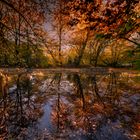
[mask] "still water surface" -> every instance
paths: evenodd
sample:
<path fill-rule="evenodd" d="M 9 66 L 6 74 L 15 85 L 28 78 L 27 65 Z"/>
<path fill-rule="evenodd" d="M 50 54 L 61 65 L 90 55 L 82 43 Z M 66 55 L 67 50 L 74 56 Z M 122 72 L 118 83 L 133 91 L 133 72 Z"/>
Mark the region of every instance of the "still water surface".
<path fill-rule="evenodd" d="M 43 72 L 45 71 L 12 72 L 1 72 L 0 85 L 0 140 L 8 139 L 9 140 L 74 140 L 138 140 L 140 137 L 140 73 L 132 72 L 124 72 L 104 71 L 96 72 L 91 70 L 89 71 L 78 72 L 70 71 L 65 72 L 63 71 L 51 71 Z"/>

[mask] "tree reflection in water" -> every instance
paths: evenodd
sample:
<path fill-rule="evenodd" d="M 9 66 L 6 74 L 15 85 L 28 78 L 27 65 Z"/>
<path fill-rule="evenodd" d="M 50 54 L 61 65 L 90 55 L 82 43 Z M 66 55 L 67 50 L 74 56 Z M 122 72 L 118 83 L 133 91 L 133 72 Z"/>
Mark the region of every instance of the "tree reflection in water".
<path fill-rule="evenodd" d="M 24 137 L 28 133 L 27 129 L 29 125 L 33 124 L 36 119 L 37 121 L 37 119 L 42 112 L 41 111 L 38 105 L 37 107 L 36 104 L 31 98 L 32 93 L 31 91 L 32 85 L 30 77 L 30 74 L 26 73 L 21 73 L 17 75 L 15 75 L 13 80 L 15 80 L 14 83 L 13 83 L 16 88 L 13 91 L 9 92 L 8 96 L 7 96 L 1 100 L 0 107 L 2 108 L 0 109 L 1 113 L 0 117 L 2 121 L 0 129 L 1 129 L 1 137 L 4 138 L 4 137 L 9 139 L 13 137 L 16 138 Z M 3 105 L 4 102 L 4 107 Z M 5 134 L 4 132 L 5 130 Z"/>
<path fill-rule="evenodd" d="M 114 72 L 101 74 L 90 74 L 86 73 L 81 74 L 73 73 L 65 74 L 67 73 L 48 73 L 41 75 L 26 72 L 24 73 L 7 75 L 2 73 L 0 79 L 0 123 L 0 138 L 15 139 L 84 139 L 107 140 L 134 139 L 138 139 L 140 128 L 139 116 L 140 108 L 140 91 L 137 85 L 140 85 L 140 81 L 136 80 L 137 74 L 130 76 L 131 84 L 126 77 L 129 76 L 125 73 L 118 73 Z M 44 120 L 46 116 L 47 121 Z"/>

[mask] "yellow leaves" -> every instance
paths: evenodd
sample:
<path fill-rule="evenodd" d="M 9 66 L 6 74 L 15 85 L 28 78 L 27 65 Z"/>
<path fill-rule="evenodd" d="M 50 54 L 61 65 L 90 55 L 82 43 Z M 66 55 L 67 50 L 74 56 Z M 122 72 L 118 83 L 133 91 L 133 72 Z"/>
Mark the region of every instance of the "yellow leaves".
<path fill-rule="evenodd" d="M 104 108 L 102 104 L 97 103 L 96 102 L 93 106 L 94 111 L 97 112 L 103 113 L 104 112 Z"/>
<path fill-rule="evenodd" d="M 7 83 L 8 82 L 8 78 L 7 75 L 6 75 L 2 73 L 0 73 L 0 86 L 4 87 Z"/>
<path fill-rule="evenodd" d="M 86 28 L 88 25 L 84 23 L 78 23 L 77 25 L 78 29 L 82 30 Z"/>
<path fill-rule="evenodd" d="M 136 21 L 137 24 L 140 24 L 140 19 L 139 17 Z M 140 27 L 138 30 L 140 31 Z M 140 16 L 140 15 L 139 14 L 139 16 Z"/>
<path fill-rule="evenodd" d="M 134 11 L 138 14 L 139 17 L 140 15 L 140 1 L 135 8 L 134 7 Z"/>
<path fill-rule="evenodd" d="M 104 31 L 106 34 L 109 30 L 109 27 L 107 26 L 104 27 Z"/>
<path fill-rule="evenodd" d="M 117 24 L 120 25 L 124 22 L 123 21 L 122 19 L 118 19 Z"/>

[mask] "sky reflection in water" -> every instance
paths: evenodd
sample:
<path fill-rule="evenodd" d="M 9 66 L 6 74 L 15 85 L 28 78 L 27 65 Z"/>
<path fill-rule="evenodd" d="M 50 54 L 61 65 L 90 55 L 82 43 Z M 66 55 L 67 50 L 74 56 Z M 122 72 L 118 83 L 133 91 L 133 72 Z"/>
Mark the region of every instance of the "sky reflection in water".
<path fill-rule="evenodd" d="M 0 138 L 17 139 L 32 139 L 42 140 L 45 139 L 67 139 L 69 140 L 74 139 L 87 140 L 91 139 L 100 140 L 125 140 L 132 139 L 137 140 L 140 136 L 140 99 L 140 73 L 114 72 L 108 72 L 103 74 L 87 73 L 76 73 L 72 72 L 66 73 L 30 73 L 24 72 L 26 73 L 14 74 L 8 74 L 8 83 L 2 83 L 8 85 L 3 88 L 8 90 L 8 94 L 1 94 L 7 92 L 1 92 L 0 99 Z"/>

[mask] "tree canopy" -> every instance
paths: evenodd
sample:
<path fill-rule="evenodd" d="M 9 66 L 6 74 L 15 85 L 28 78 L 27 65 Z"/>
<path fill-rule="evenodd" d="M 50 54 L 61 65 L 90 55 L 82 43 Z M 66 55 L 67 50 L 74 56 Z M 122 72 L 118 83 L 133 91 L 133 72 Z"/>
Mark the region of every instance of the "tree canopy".
<path fill-rule="evenodd" d="M 139 0 L 72 0 L 59 0 L 55 1 L 43 0 L 0 0 L 0 43 L 1 43 L 0 47 L 2 51 L 0 56 L 3 60 L 1 58 L 1 63 L 7 63 L 8 66 L 10 62 L 11 63 L 10 59 L 15 58 L 13 61 L 12 65 L 24 65 L 20 62 L 24 61 L 26 64 L 33 56 L 37 56 L 37 52 L 41 49 L 43 54 L 46 59 L 46 63 L 52 64 L 53 63 L 60 65 L 66 64 L 70 62 L 76 65 L 79 65 L 85 62 L 88 63 L 83 59 L 88 59 L 90 64 L 92 56 L 95 56 L 97 50 L 91 53 L 90 50 L 94 50 L 95 45 L 97 41 L 101 44 L 99 48 L 105 48 L 109 46 L 112 41 L 118 40 L 122 42 L 126 41 L 128 43 L 124 43 L 124 46 L 133 46 L 133 50 L 131 47 L 128 47 L 128 51 L 136 54 L 139 50 L 140 46 L 139 38 L 140 34 L 140 4 Z M 30 51 L 28 61 L 24 59 L 20 61 L 22 54 L 24 48 L 26 48 L 27 55 L 29 49 Z M 75 55 L 69 54 L 71 49 Z M 74 53 L 77 47 L 79 48 L 77 53 Z M 107 49 L 99 49 L 103 52 Z M 98 52 L 99 55 L 103 54 Z M 19 62 L 16 63 L 17 59 Z M 83 58 L 86 56 L 87 58 Z"/>

